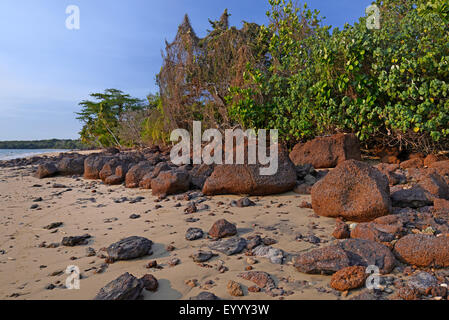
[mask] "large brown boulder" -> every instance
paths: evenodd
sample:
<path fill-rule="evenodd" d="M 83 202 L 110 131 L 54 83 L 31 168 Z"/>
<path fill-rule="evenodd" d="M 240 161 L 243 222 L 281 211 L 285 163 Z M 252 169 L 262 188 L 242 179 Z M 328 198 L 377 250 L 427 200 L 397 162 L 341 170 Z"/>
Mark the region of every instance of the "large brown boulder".
<path fill-rule="evenodd" d="M 442 176 L 449 176 L 449 160 L 444 160 L 446 161 L 440 161 L 431 163 L 429 167 L 437 170 L 438 173 Z"/>
<path fill-rule="evenodd" d="M 100 179 L 100 172 L 105 164 L 114 157 L 110 156 L 106 156 L 102 154 L 93 154 L 89 156 L 84 160 L 84 178 L 86 179 L 90 179 L 94 180 L 96 179 Z"/>
<path fill-rule="evenodd" d="M 223 219 L 216 221 L 211 228 L 209 232 L 209 234 L 212 238 L 217 239 L 233 236 L 237 234 L 237 229 L 235 225 L 231 223 L 224 219 Z"/>
<path fill-rule="evenodd" d="M 37 170 L 34 175 L 37 178 L 41 179 L 54 176 L 54 175 L 58 174 L 58 169 L 56 165 L 54 163 L 50 162 L 47 162 L 39 165 Z"/>
<path fill-rule="evenodd" d="M 188 172 L 180 170 L 178 171 L 173 170 L 169 171 L 164 171 L 159 173 L 157 177 L 151 180 L 151 187 L 153 195 L 170 195 L 174 194 L 181 193 L 188 191 L 190 186 L 190 178 Z"/>
<path fill-rule="evenodd" d="M 366 267 L 374 265 L 377 266 L 382 274 L 387 274 L 392 271 L 396 263 L 395 258 L 390 249 L 383 245 L 373 241 L 356 239 L 348 239 L 327 247 L 318 248 L 299 255 L 296 260 L 294 265 L 298 271 L 310 274 L 332 274 L 344 268 L 352 266 L 362 266 Z"/>
<path fill-rule="evenodd" d="M 350 159 L 361 160 L 361 154 L 359 140 L 354 134 L 338 134 L 333 136 L 317 138 L 304 144 L 301 143 L 296 145 L 290 154 L 290 158 L 295 165 L 300 165 L 311 164 L 315 168 L 332 168 L 345 161 Z"/>
<path fill-rule="evenodd" d="M 81 156 L 75 156 L 73 157 L 65 157 L 60 160 L 57 165 L 59 175 L 82 175 L 84 172 L 84 165 L 85 157 Z"/>
<path fill-rule="evenodd" d="M 146 161 L 142 161 L 135 165 L 130 168 L 126 175 L 125 182 L 125 186 L 128 188 L 138 188 L 142 179 L 147 175 L 147 174 L 152 173 L 154 168 L 150 162 Z"/>
<path fill-rule="evenodd" d="M 420 267 L 431 267 L 442 268 L 449 267 L 449 236 L 448 234 L 437 237 L 420 234 L 411 234 L 400 239 L 396 244 L 393 251 L 400 260 L 408 264 Z"/>
<path fill-rule="evenodd" d="M 391 210 L 391 204 L 389 182 L 386 176 L 376 169 L 365 163 L 353 160 L 349 160 L 339 165 L 333 170 L 326 175 L 323 179 L 316 183 L 312 189 L 312 207 L 317 215 L 329 217 L 341 217 L 347 220 L 361 222 L 370 221 L 381 216 L 388 215 Z"/>
<path fill-rule="evenodd" d="M 405 222 L 400 215 L 388 215 L 390 216 L 385 216 L 368 223 L 359 223 L 351 232 L 351 238 L 370 240 L 373 241 L 386 244 L 391 242 L 395 240 L 399 237 L 405 232 L 404 227 Z"/>
<path fill-rule="evenodd" d="M 284 193 L 292 190 L 296 185 L 296 172 L 294 166 L 284 149 L 280 149 L 278 159 L 278 171 L 273 175 L 261 175 L 260 170 L 262 166 L 258 164 L 254 165 L 245 164 L 237 165 L 229 165 L 225 164 L 215 166 L 214 170 L 210 176 L 206 179 L 202 192 L 206 195 L 236 194 L 239 195 L 243 194 L 248 195 L 267 195 Z"/>

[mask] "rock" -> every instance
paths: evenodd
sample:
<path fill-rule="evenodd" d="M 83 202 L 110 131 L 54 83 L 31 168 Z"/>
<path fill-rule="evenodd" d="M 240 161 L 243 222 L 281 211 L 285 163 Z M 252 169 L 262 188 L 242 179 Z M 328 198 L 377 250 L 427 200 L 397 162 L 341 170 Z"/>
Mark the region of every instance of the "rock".
<path fill-rule="evenodd" d="M 258 235 L 254 236 L 248 237 L 247 245 L 247 249 L 250 250 L 251 250 L 262 244 L 263 242 L 262 238 Z"/>
<path fill-rule="evenodd" d="M 339 239 L 345 239 L 349 238 L 351 234 L 349 226 L 342 220 L 341 219 L 337 219 L 336 224 L 336 226 L 332 234 L 334 238 Z"/>
<path fill-rule="evenodd" d="M 353 266 L 342 269 L 335 273 L 333 275 L 330 283 L 331 287 L 339 291 L 346 291 L 359 288 L 365 285 L 366 280 L 368 276 L 366 272 L 366 268 L 362 266 Z"/>
<path fill-rule="evenodd" d="M 395 172 L 398 168 L 399 170 L 399 165 L 395 164 L 389 164 L 381 163 L 375 166 L 375 168 L 376 168 L 388 178 L 389 182 L 390 185 L 393 186 L 398 184 L 402 184 L 406 183 L 407 179 L 403 174 L 399 174 Z"/>
<path fill-rule="evenodd" d="M 274 280 L 272 278 L 268 273 L 260 271 L 248 271 L 250 272 L 245 272 L 238 275 L 238 277 L 242 277 L 241 278 L 252 282 L 255 283 L 258 287 L 270 290 L 276 287 Z"/>
<path fill-rule="evenodd" d="M 96 256 L 96 252 L 95 249 L 91 248 L 93 247 L 88 247 L 86 250 L 86 257 L 91 257 Z"/>
<path fill-rule="evenodd" d="M 436 172 L 430 171 L 422 176 L 418 177 L 419 186 L 423 189 L 430 194 L 430 197 L 433 202 L 436 199 L 444 199 L 449 200 L 449 186 L 443 177 Z"/>
<path fill-rule="evenodd" d="M 314 185 L 312 189 L 312 205 L 315 213 L 321 216 L 332 217 L 342 217 L 351 221 L 362 222 L 369 221 L 381 216 L 389 214 L 391 210 L 391 204 L 389 183 L 387 178 L 378 170 L 365 163 L 353 160 L 349 160 L 339 165 L 325 177 Z"/>
<path fill-rule="evenodd" d="M 301 183 L 303 184 L 297 184 L 293 191 L 298 194 L 305 195 L 311 194 L 312 186 L 309 185 L 305 183 Z"/>
<path fill-rule="evenodd" d="M 215 239 L 219 239 L 236 235 L 237 233 L 237 229 L 235 225 L 231 223 L 224 219 L 219 219 L 221 220 L 216 221 L 213 225 L 209 231 L 209 235 L 213 238 Z"/>
<path fill-rule="evenodd" d="M 199 228 L 189 228 L 186 233 L 185 237 L 187 240 L 192 241 L 203 238 L 204 234 L 203 230 Z"/>
<path fill-rule="evenodd" d="M 114 158 L 106 162 L 99 174 L 100 178 L 105 184 L 110 185 L 117 185 L 123 183 L 125 179 L 127 173 L 130 168 L 135 165 L 135 163 L 140 160 L 136 157 L 123 155 L 117 158 Z"/>
<path fill-rule="evenodd" d="M 428 235 L 416 234 L 411 234 L 402 238 L 395 244 L 394 251 L 396 255 L 402 262 L 420 267 L 430 267 L 440 268 L 449 267 L 449 236 L 445 235 L 438 237 Z"/>
<path fill-rule="evenodd" d="M 247 198 L 243 198 L 236 201 L 232 201 L 231 204 L 232 207 L 238 207 L 240 208 L 253 206 L 257 205 L 254 202 Z"/>
<path fill-rule="evenodd" d="M 44 229 L 51 230 L 61 227 L 64 224 L 61 222 L 54 222 L 44 227 Z"/>
<path fill-rule="evenodd" d="M 422 168 L 424 165 L 424 161 L 420 158 L 415 158 L 402 162 L 400 165 L 401 169 L 418 168 Z"/>
<path fill-rule="evenodd" d="M 442 176 L 449 176 L 449 160 L 444 160 L 446 161 L 440 161 L 432 163 L 429 167 L 434 169 Z"/>
<path fill-rule="evenodd" d="M 439 199 L 435 199 L 434 203 L 434 207 L 435 211 L 445 213 L 449 213 L 449 200 Z"/>
<path fill-rule="evenodd" d="M 398 292 L 398 295 L 401 299 L 409 301 L 414 300 L 418 300 L 420 297 L 419 291 L 415 289 L 408 286 L 403 286 L 405 287 L 400 288 Z"/>
<path fill-rule="evenodd" d="M 55 164 L 54 163 L 46 162 L 47 163 L 40 164 L 35 174 L 35 177 L 41 179 L 54 176 L 55 175 L 58 173 L 58 170 Z"/>
<path fill-rule="evenodd" d="M 304 144 L 297 144 L 290 154 L 290 158 L 295 165 L 301 165 L 310 164 L 315 168 L 333 168 L 347 160 L 361 160 L 361 156 L 360 145 L 357 137 L 353 134 L 338 134 L 333 136 L 317 138 Z"/>
<path fill-rule="evenodd" d="M 268 259 L 274 264 L 283 264 L 284 260 L 284 253 L 282 250 L 269 246 L 265 246 L 261 245 L 253 249 L 252 252 L 254 256 L 267 258 Z"/>
<path fill-rule="evenodd" d="M 150 162 L 148 161 L 142 161 L 137 164 L 131 167 L 126 174 L 125 181 L 125 186 L 128 188 L 138 188 L 143 178 L 148 174 L 152 174 L 154 168 Z"/>
<path fill-rule="evenodd" d="M 113 158 L 111 156 L 107 156 L 100 154 L 101 155 L 96 154 L 92 154 L 85 158 L 84 163 L 84 178 L 86 179 L 90 179 L 94 180 L 96 179 L 100 179 L 100 175 L 99 177 L 100 172 L 105 164 L 107 162 Z"/>
<path fill-rule="evenodd" d="M 135 220 L 140 218 L 141 216 L 137 214 L 132 214 L 128 217 L 132 220 Z"/>
<path fill-rule="evenodd" d="M 429 154 L 424 160 L 424 165 L 425 167 L 429 167 L 434 163 L 440 161 L 440 159 L 437 155 L 433 154 Z"/>
<path fill-rule="evenodd" d="M 216 300 L 220 300 L 217 296 L 212 293 L 208 292 L 201 292 L 201 293 L 194 297 L 190 298 L 190 300 L 200 300 L 207 301 L 207 300 L 211 301 Z"/>
<path fill-rule="evenodd" d="M 403 228 L 403 224 L 400 220 L 398 216 L 391 215 L 376 219 L 372 222 L 368 223 L 362 223 L 358 224 L 351 232 L 351 238 L 369 240 L 381 243 L 389 243 L 393 241 L 400 236 L 401 236 L 404 231 Z"/>
<path fill-rule="evenodd" d="M 214 165 L 209 165 L 204 164 L 200 165 L 195 165 L 191 171 L 190 172 L 191 181 L 190 181 L 192 189 L 197 189 L 202 190 L 207 179 L 212 173 L 214 170 Z"/>
<path fill-rule="evenodd" d="M 133 236 L 121 240 L 117 242 L 112 244 L 106 249 L 110 259 L 114 261 L 135 259 L 149 254 L 153 244 L 151 240 L 141 237 Z"/>
<path fill-rule="evenodd" d="M 152 193 L 154 195 L 169 195 L 173 194 L 182 193 L 188 191 L 190 186 L 190 177 L 187 171 L 177 171 L 171 170 L 173 171 L 165 171 L 160 173 L 156 178 L 152 179 L 151 183 Z"/>
<path fill-rule="evenodd" d="M 65 157 L 60 160 L 57 165 L 58 170 L 58 174 L 67 176 L 68 175 L 83 175 L 84 171 L 84 167 L 85 157 L 81 156 L 76 156 L 78 157 Z"/>
<path fill-rule="evenodd" d="M 147 290 L 153 292 L 157 291 L 158 287 L 158 281 L 154 276 L 150 274 L 146 274 L 139 280 L 143 283 L 143 287 Z"/>
<path fill-rule="evenodd" d="M 144 287 L 143 282 L 127 272 L 118 278 L 112 281 L 100 290 L 94 300 L 137 300 L 140 296 Z"/>
<path fill-rule="evenodd" d="M 429 290 L 434 287 L 438 286 L 438 280 L 432 275 L 426 272 L 419 272 L 419 273 L 415 275 L 410 279 L 408 280 L 407 285 L 412 288 L 416 289 L 419 293 L 424 295 Z"/>
<path fill-rule="evenodd" d="M 386 274 L 392 271 L 396 262 L 394 257 L 390 250 L 385 246 L 374 241 L 354 239 L 348 239 L 341 241 L 337 244 L 326 247 L 320 248 L 301 254 L 296 258 L 295 265 L 298 271 L 310 274 L 332 274 L 344 268 L 352 266 L 362 266 L 367 267 L 373 265 L 377 266 L 382 274 Z"/>
<path fill-rule="evenodd" d="M 208 247 L 212 250 L 218 251 L 223 253 L 229 256 L 240 253 L 241 252 L 245 249 L 247 243 L 246 240 L 242 238 L 235 237 L 233 238 L 227 239 L 225 240 L 223 239 L 216 241 L 211 242 Z"/>
<path fill-rule="evenodd" d="M 216 256 L 218 256 L 217 255 L 209 251 L 210 252 L 206 252 L 199 250 L 190 256 L 193 260 L 194 262 L 198 263 L 202 263 L 207 261 Z"/>
<path fill-rule="evenodd" d="M 225 164 L 215 166 L 213 173 L 207 178 L 202 191 L 205 195 L 220 195 L 225 194 L 248 195 L 250 196 L 278 194 L 284 193 L 292 190 L 296 184 L 296 174 L 294 166 L 283 149 L 280 148 L 278 160 L 278 169 L 274 175 L 262 175 L 260 171 L 263 167 L 258 164 L 254 165 L 242 164 L 229 165 Z"/>
<path fill-rule="evenodd" d="M 64 237 L 62 240 L 61 244 L 65 246 L 69 246 L 71 247 L 81 245 L 86 245 L 91 237 L 89 234 L 87 234 L 80 236 L 76 236 Z"/>
<path fill-rule="evenodd" d="M 181 260 L 180 259 L 175 257 L 176 258 L 173 258 L 168 262 L 169 266 L 173 267 L 179 264 L 180 264 Z"/>
<path fill-rule="evenodd" d="M 244 296 L 243 291 L 240 284 L 232 280 L 230 280 L 227 285 L 227 287 L 228 293 L 232 296 L 237 297 Z"/>

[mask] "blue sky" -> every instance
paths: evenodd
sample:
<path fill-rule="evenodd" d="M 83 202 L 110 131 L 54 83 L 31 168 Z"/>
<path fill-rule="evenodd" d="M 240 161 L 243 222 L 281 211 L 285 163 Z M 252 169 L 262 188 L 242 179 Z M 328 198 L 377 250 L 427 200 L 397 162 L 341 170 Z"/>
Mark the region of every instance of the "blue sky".
<path fill-rule="evenodd" d="M 204 36 L 209 27 L 208 18 L 217 20 L 226 7 L 231 14 L 230 21 L 232 25 L 241 26 L 241 20 L 267 24 L 266 13 L 269 0 L 120 0 L 0 0 L 0 140 L 18 140 L 64 138 L 77 138 L 82 123 L 75 119 L 75 112 L 79 111 L 78 103 L 92 92 L 100 92 L 107 88 L 116 88 L 143 99 L 148 93 L 157 91 L 155 76 L 159 71 L 162 63 L 161 52 L 164 48 L 164 41 L 173 39 L 185 13 L 189 14 L 193 26 L 198 36 Z M 320 10 L 328 25 L 342 27 L 345 22 L 352 23 L 362 16 L 371 0 L 308 0 L 309 7 Z M 65 27 L 66 9 L 70 5 L 77 5 L 80 9 L 80 30 L 69 30 Z"/>

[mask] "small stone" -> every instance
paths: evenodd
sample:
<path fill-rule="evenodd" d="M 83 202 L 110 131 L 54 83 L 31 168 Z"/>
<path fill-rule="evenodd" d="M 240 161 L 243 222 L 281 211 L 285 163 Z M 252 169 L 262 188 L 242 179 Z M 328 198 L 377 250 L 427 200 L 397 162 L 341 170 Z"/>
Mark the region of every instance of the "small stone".
<path fill-rule="evenodd" d="M 238 297 L 244 295 L 240 284 L 232 280 L 230 280 L 227 285 L 228 293 L 232 296 Z"/>

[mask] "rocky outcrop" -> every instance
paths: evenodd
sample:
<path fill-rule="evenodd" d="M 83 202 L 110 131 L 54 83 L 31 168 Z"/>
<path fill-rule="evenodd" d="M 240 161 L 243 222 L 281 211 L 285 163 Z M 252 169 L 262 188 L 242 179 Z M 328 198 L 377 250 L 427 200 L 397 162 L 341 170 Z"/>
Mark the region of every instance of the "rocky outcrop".
<path fill-rule="evenodd" d="M 378 170 L 365 163 L 353 160 L 349 160 L 341 164 L 335 169 L 327 174 L 323 179 L 316 183 L 312 189 L 312 206 L 315 213 L 321 216 L 332 217 L 341 217 L 351 221 L 369 221 L 381 216 L 389 214 L 391 210 L 391 204 L 389 183 L 387 178 Z"/>
<path fill-rule="evenodd" d="M 356 160 L 361 160 L 361 152 L 358 138 L 353 134 L 338 134 L 333 136 L 317 138 L 304 144 L 297 144 L 290 154 L 290 158 L 295 165 L 301 165 L 310 164 L 315 168 L 333 168 L 345 161 L 353 159 Z"/>
<path fill-rule="evenodd" d="M 103 168 L 103 166 L 110 160 L 114 158 L 111 156 L 106 156 L 103 154 L 92 154 L 87 157 L 84 162 L 84 178 L 87 179 L 100 179 L 100 172 Z"/>
<path fill-rule="evenodd" d="M 40 164 L 38 167 L 37 171 L 36 171 L 34 176 L 37 178 L 41 179 L 54 176 L 58 173 L 58 170 L 55 164 L 51 162 L 45 162 L 47 163 Z"/>

